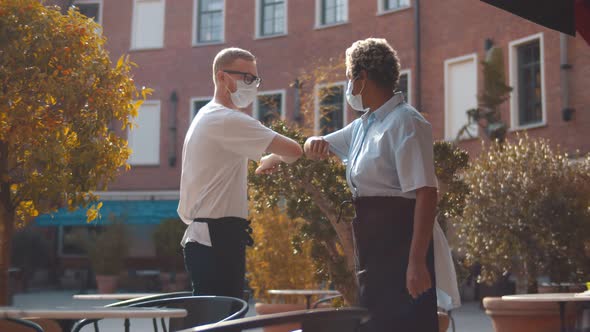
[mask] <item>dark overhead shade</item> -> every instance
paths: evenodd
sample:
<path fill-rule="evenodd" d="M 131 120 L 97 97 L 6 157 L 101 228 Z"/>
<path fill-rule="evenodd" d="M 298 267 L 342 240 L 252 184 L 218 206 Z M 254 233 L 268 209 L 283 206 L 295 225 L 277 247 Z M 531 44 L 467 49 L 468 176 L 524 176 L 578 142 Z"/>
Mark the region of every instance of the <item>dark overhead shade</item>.
<path fill-rule="evenodd" d="M 546 27 L 555 30 L 574 36 L 576 29 L 576 22 L 574 16 L 574 0 L 479 0 L 514 14 L 528 20 Z"/>

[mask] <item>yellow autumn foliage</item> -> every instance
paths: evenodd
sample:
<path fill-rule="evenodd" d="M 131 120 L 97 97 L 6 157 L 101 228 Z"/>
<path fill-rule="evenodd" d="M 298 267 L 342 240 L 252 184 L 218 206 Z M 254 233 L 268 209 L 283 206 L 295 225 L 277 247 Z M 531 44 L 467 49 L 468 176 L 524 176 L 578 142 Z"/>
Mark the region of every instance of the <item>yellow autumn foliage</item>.
<path fill-rule="evenodd" d="M 270 289 L 294 289 L 317 288 L 318 284 L 315 275 L 314 263 L 311 257 L 311 240 L 304 242 L 299 246 L 294 246 L 292 241 L 293 237 L 298 235 L 300 226 L 305 222 L 302 218 L 292 219 L 278 208 L 264 210 L 258 213 L 254 212 L 251 216 L 253 232 L 254 246 L 247 250 L 247 276 L 250 286 L 254 291 L 254 295 L 256 299 L 270 302 L 273 298 L 266 293 Z M 289 303 L 303 303 L 303 297 L 280 297 Z"/>

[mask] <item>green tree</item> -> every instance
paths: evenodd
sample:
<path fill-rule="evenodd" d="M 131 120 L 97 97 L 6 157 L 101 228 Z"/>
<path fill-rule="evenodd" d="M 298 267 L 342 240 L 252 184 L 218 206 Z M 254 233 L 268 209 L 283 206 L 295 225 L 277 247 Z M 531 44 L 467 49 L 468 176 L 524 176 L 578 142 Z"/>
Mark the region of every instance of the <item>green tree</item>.
<path fill-rule="evenodd" d="M 515 273 L 521 291 L 536 292 L 537 276 L 548 275 L 555 282 L 587 280 L 590 272 L 590 261 L 584 250 L 590 234 L 590 156 L 576 163 L 558 149 L 552 149 L 545 139 L 533 139 L 520 135 L 512 141 L 508 140 L 502 145 L 497 141 L 483 147 L 483 151 L 464 173 L 464 180 L 469 190 L 462 215 L 452 221 L 460 241 L 458 248 L 460 253 L 464 254 L 468 264 L 478 262 L 482 265 L 481 281 L 492 282 L 507 273 Z"/>
<path fill-rule="evenodd" d="M 137 90 L 130 73 L 132 63 L 124 56 L 113 66 L 105 47 L 105 38 L 99 34 L 100 28 L 94 21 L 71 9 L 64 15 L 56 8 L 45 7 L 38 0 L 3 0 L 0 5 L 0 149 L 0 303 L 7 303 L 7 270 L 10 264 L 11 236 L 15 227 L 20 227 L 31 218 L 65 205 L 72 209 L 82 206 L 90 208 L 87 213 L 89 221 L 96 218 L 100 204 L 95 205 L 97 198 L 91 191 L 104 189 L 125 167 L 130 152 L 122 133 L 131 125 L 131 117 L 137 116 L 138 109 L 149 90 Z"/>

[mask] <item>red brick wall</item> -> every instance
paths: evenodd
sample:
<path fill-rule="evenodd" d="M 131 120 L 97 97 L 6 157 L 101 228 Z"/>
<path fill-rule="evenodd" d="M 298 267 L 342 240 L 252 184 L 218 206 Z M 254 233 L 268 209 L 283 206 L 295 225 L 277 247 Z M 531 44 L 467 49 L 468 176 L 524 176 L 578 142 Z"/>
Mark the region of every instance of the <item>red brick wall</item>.
<path fill-rule="evenodd" d="M 103 16 L 104 33 L 108 38 L 107 47 L 115 58 L 127 52 L 139 66 L 135 71 L 136 83 L 155 89 L 151 99 L 160 99 L 162 107 L 160 156 L 162 164 L 158 167 L 134 167 L 111 185 L 111 189 L 126 190 L 152 190 L 177 189 L 180 175 L 180 159 L 173 168 L 168 165 L 168 117 L 170 113 L 169 96 L 175 90 L 179 98 L 177 120 L 178 128 L 176 156 L 180 158 L 183 138 L 189 124 L 189 100 L 193 97 L 212 96 L 211 63 L 215 54 L 222 48 L 236 46 L 251 50 L 258 58 L 259 73 L 265 79 L 261 90 L 286 89 L 287 118 L 292 115 L 295 92 L 289 86 L 305 67 L 320 60 L 343 55 L 346 48 L 355 40 L 368 37 L 384 37 L 397 49 L 404 69 L 412 69 L 412 82 L 415 83 L 414 8 L 377 16 L 377 0 L 349 1 L 349 23 L 329 28 L 315 29 L 315 0 L 288 0 L 288 35 L 255 40 L 255 0 L 226 0 L 225 44 L 192 47 L 193 13 L 193 0 L 166 0 L 164 48 L 156 50 L 130 51 L 132 1 L 104 0 Z M 440 139 L 444 134 L 444 60 L 476 52 L 480 62 L 484 57 L 484 39 L 489 38 L 504 51 L 507 81 L 508 79 L 508 43 L 512 41 L 541 32 L 544 36 L 547 126 L 529 131 L 530 135 L 546 137 L 570 151 L 577 149 L 590 153 L 590 97 L 585 88 L 590 85 L 590 47 L 580 38 L 570 38 L 568 45 L 572 67 L 570 79 L 570 102 L 576 110 L 573 121 L 565 122 L 561 119 L 561 106 L 559 33 L 546 29 L 486 4 L 471 0 L 421 0 L 422 65 L 422 109 L 433 125 L 435 136 Z M 463 143 L 471 151 L 477 151 L 480 141 L 473 140 Z M 505 122 L 509 123 L 509 102 L 503 106 Z M 338 80 L 345 80 L 344 71 Z"/>

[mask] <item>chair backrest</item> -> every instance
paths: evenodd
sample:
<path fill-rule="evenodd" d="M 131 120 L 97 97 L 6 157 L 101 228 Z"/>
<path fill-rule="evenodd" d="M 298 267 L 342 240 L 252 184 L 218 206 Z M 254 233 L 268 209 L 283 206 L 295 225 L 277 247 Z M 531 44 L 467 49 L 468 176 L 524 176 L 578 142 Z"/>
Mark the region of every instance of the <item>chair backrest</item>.
<path fill-rule="evenodd" d="M 216 296 L 189 296 L 187 297 L 179 297 L 163 299 L 150 300 L 139 303 L 128 305 L 132 307 L 160 307 L 185 309 L 188 313 L 186 317 L 178 318 L 170 318 L 169 323 L 169 331 L 176 331 L 202 325 L 244 317 L 248 310 L 248 305 L 244 300 L 232 297 Z"/>
<path fill-rule="evenodd" d="M 297 322 L 301 323 L 303 332 L 348 332 L 359 331 L 361 324 L 365 322 L 369 317 L 368 311 L 363 308 L 347 307 L 345 308 L 333 308 L 304 310 L 250 317 L 200 326 L 181 331 L 182 332 L 230 332 L 243 330 Z"/>
<path fill-rule="evenodd" d="M 27 319 L 11 318 L 6 318 L 4 319 L 0 319 L 0 331 L 23 332 L 44 332 L 44 329 L 36 322 Z"/>

